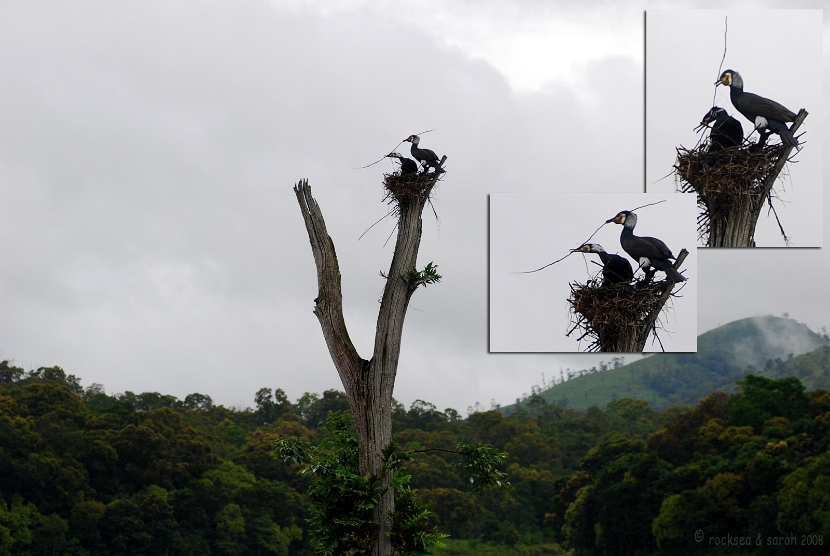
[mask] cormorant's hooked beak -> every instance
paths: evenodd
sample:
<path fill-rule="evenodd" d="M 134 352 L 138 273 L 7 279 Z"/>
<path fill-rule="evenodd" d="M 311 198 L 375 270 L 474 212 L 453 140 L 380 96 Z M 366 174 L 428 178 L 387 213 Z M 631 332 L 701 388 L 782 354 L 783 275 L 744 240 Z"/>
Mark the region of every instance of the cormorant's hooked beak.
<path fill-rule="evenodd" d="M 693 131 L 697 133 L 701 132 L 706 126 L 707 128 L 709 124 L 712 120 L 708 118 L 702 121 L 699 125 L 695 127 Z"/>

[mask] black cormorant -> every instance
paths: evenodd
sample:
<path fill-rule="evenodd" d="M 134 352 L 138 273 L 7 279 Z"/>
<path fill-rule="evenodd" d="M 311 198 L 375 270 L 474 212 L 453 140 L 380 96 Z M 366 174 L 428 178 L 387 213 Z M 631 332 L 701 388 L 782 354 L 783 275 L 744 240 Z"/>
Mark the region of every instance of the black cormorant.
<path fill-rule="evenodd" d="M 732 147 L 739 146 L 743 141 L 743 128 L 739 121 L 731 116 L 722 108 L 714 106 L 710 110 L 703 118 L 698 128 L 702 128 L 712 123 L 712 128 L 710 134 L 710 142 L 709 151 L 713 152 Z"/>
<path fill-rule="evenodd" d="M 419 140 L 420 140 L 418 135 L 410 135 L 405 141 L 412 142 L 411 151 L 412 156 L 422 164 L 426 171 L 430 167 L 434 168 L 436 173 L 441 173 L 446 172 L 440 166 L 440 159 L 432 150 L 418 148 Z"/>
<path fill-rule="evenodd" d="M 413 174 L 417 172 L 418 166 L 414 160 L 404 157 L 396 152 L 385 155 L 388 157 L 396 158 L 400 161 L 401 167 L 401 175 Z"/>
<path fill-rule="evenodd" d="M 601 245 L 588 243 L 572 251 L 586 253 L 594 253 L 598 254 L 603 264 L 603 268 L 602 273 L 605 281 L 611 284 L 626 283 L 632 280 L 634 273 L 631 265 L 628 260 L 621 256 L 614 254 L 608 254 Z"/>
<path fill-rule="evenodd" d="M 765 131 L 759 140 L 759 144 L 763 144 L 770 132 L 778 134 L 784 144 L 797 147 L 798 143 L 787 128 L 786 123 L 794 121 L 796 114 L 779 103 L 752 93 L 743 92 L 743 81 L 741 75 L 736 71 L 729 69 L 722 73 L 715 85 L 725 85 L 730 87 L 730 98 L 734 107 L 751 122 L 760 131 Z"/>
<path fill-rule="evenodd" d="M 633 235 L 633 230 L 636 225 L 637 217 L 632 211 L 621 211 L 614 218 L 610 219 L 606 223 L 614 223 L 623 225 L 620 240 L 622 248 L 641 266 L 637 268 L 643 268 L 649 277 L 648 267 L 665 272 L 668 280 L 675 282 L 681 282 L 687 280 L 672 265 L 670 260 L 675 258 L 670 250 L 663 241 L 652 237 L 641 237 Z"/>

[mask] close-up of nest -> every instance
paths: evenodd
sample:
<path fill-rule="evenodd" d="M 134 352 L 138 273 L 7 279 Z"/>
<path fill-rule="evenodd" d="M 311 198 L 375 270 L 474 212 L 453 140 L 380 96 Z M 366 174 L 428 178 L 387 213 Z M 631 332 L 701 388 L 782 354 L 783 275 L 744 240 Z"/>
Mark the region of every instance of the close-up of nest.
<path fill-rule="evenodd" d="M 384 196 L 383 200 L 389 202 L 396 201 L 399 203 L 405 203 L 417 199 L 426 193 L 427 194 L 438 178 L 434 173 L 427 173 L 421 172 L 405 174 L 399 172 L 395 172 L 390 174 L 384 174 Z"/>
<path fill-rule="evenodd" d="M 770 193 L 778 162 L 788 149 L 783 145 L 777 144 L 760 147 L 753 145 L 726 148 L 713 151 L 709 151 L 709 141 L 705 141 L 693 149 L 677 148 L 677 157 L 674 170 L 678 178 L 680 192 L 697 192 L 701 213 L 698 219 L 698 232 L 701 238 L 708 237 L 712 228 L 719 220 L 737 218 L 758 212 Z"/>
<path fill-rule="evenodd" d="M 667 285 L 665 281 L 655 281 L 648 284 L 634 283 L 607 284 L 597 280 L 589 280 L 586 284 L 572 283 L 569 301 L 575 317 L 575 322 L 567 335 L 577 332 L 581 334 L 577 340 L 590 339 L 588 352 L 640 352 L 653 328 L 654 313 L 661 310 L 661 298 Z"/>

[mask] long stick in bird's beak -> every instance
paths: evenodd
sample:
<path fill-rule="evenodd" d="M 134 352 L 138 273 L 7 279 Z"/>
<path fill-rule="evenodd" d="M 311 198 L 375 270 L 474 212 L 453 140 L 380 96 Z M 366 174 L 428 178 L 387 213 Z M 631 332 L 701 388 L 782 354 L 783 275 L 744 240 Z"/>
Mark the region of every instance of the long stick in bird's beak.
<path fill-rule="evenodd" d="M 695 127 L 693 131 L 698 132 L 709 125 L 715 118 L 713 118 L 708 116 L 703 119 L 699 125 Z"/>

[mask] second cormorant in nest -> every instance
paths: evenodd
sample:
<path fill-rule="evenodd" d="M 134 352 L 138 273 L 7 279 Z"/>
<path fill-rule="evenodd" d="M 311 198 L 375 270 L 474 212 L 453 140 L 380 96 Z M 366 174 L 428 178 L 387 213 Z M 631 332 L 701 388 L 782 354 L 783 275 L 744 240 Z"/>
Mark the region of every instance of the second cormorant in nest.
<path fill-rule="evenodd" d="M 420 139 L 418 135 L 411 135 L 404 141 L 412 143 L 411 150 L 411 155 L 424 166 L 426 172 L 430 167 L 434 168 L 436 173 L 442 173 L 446 171 L 440 167 L 440 158 L 431 149 L 423 149 L 418 147 Z"/>
<path fill-rule="evenodd" d="M 785 122 L 794 122 L 796 114 L 779 103 L 752 93 L 743 92 L 743 81 L 741 75 L 736 71 L 729 69 L 722 73 L 715 85 L 725 85 L 730 87 L 730 98 L 733 106 L 755 126 L 762 133 L 758 143 L 763 145 L 770 133 L 776 133 L 780 136 L 783 143 L 787 145 L 797 147 L 798 143 L 789 130 Z"/>
<path fill-rule="evenodd" d="M 414 174 L 417 172 L 418 166 L 414 160 L 404 157 L 397 152 L 393 152 L 385 156 L 398 159 L 401 165 L 401 175 Z"/>
<path fill-rule="evenodd" d="M 714 152 L 719 151 L 725 148 L 740 146 L 743 141 L 743 128 L 739 121 L 731 116 L 722 108 L 714 105 L 703 118 L 696 130 L 708 126 L 711 122 L 710 142 L 709 151 Z"/>
<path fill-rule="evenodd" d="M 668 280 L 677 283 L 687 280 L 672 265 L 670 260 L 675 258 L 664 242 L 656 238 L 634 236 L 633 231 L 637 222 L 637 216 L 631 211 L 621 211 L 613 218 L 606 221 L 606 223 L 614 223 L 623 225 L 620 240 L 622 248 L 641 266 L 637 268 L 643 268 L 649 278 L 654 272 L 648 273 L 648 267 L 665 272 Z"/>
<path fill-rule="evenodd" d="M 600 244 L 584 244 L 572 252 L 593 253 L 598 254 L 603 264 L 602 274 L 605 281 L 610 284 L 627 283 L 632 280 L 634 273 L 631 265 L 628 260 L 621 256 L 607 253 Z"/>

